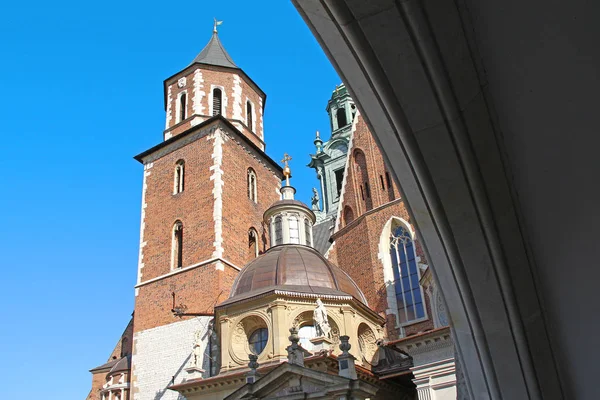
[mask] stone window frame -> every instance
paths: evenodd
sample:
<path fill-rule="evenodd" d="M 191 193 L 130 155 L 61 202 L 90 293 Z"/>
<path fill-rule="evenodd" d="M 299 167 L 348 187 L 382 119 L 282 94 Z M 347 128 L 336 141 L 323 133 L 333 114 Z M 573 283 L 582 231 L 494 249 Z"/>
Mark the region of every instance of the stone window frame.
<path fill-rule="evenodd" d="M 247 170 L 247 194 L 249 199 L 251 200 L 255 203 L 257 203 L 258 199 L 257 198 L 257 175 L 255 171 L 251 166 Z M 254 178 L 254 180 L 251 179 Z"/>
<path fill-rule="evenodd" d="M 219 89 L 221 92 L 221 111 L 220 115 L 226 118 L 227 116 L 226 110 L 227 108 L 227 97 L 226 92 L 224 87 L 220 85 L 211 85 L 208 102 L 209 102 L 209 115 L 214 118 L 213 102 L 213 98 L 215 89 Z"/>
<path fill-rule="evenodd" d="M 401 328 L 401 336 L 404 336 L 404 332 L 403 327 L 428 320 L 429 317 L 426 305 L 425 294 L 422 285 L 419 283 L 421 294 L 423 301 L 424 317 L 404 322 L 401 322 L 400 319 L 396 297 L 394 282 L 395 281 L 392 262 L 390 252 L 390 238 L 392 231 L 392 227 L 394 224 L 403 226 L 409 233 L 414 244 L 416 235 L 411 225 L 405 219 L 395 216 L 391 216 L 384 226 L 380 238 L 378 258 L 382 261 L 384 279 L 386 291 L 387 304 L 386 315 L 394 314 L 395 319 L 395 328 Z M 415 253 L 415 262 L 417 266 L 417 272 L 420 280 L 421 275 L 420 258 L 416 253 L 416 246 L 413 246 Z"/>
<path fill-rule="evenodd" d="M 183 235 L 184 226 L 181 220 L 177 220 L 173 225 L 172 232 L 171 259 L 171 270 L 178 270 L 183 269 L 183 244 L 184 240 Z"/>
<path fill-rule="evenodd" d="M 256 116 L 254 103 L 248 98 L 246 98 L 246 108 L 245 106 L 246 114 L 245 123 L 248 128 L 252 133 L 256 133 Z"/>
<path fill-rule="evenodd" d="M 189 97 L 187 94 L 187 89 L 180 91 L 177 96 L 176 109 L 176 124 L 181 122 L 188 118 L 187 108 L 188 106 Z M 182 116 L 182 97 L 185 96 L 185 105 L 183 108 L 183 118 L 181 118 Z"/>
<path fill-rule="evenodd" d="M 174 177 L 173 196 L 183 192 L 185 187 L 185 162 L 182 158 L 175 163 Z"/>

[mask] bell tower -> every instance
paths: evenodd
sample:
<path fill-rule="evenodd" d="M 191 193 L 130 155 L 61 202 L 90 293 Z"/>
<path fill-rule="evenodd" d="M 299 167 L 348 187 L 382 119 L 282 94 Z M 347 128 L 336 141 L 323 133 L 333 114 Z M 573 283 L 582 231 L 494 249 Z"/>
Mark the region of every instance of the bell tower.
<path fill-rule="evenodd" d="M 135 309 L 131 382 L 131 399 L 177 399 L 177 393 L 167 390 L 168 385 L 184 380 L 193 342 L 195 347 L 194 360 L 200 355 L 203 374 L 209 376 L 213 365 L 210 346 L 212 313 L 215 305 L 228 297 L 232 283 L 243 266 L 268 248 L 270 239 L 269 228 L 263 223 L 263 214 L 272 203 L 278 200 L 283 174 L 281 167 L 266 154 L 262 118 L 266 95 L 234 62 L 220 42 L 216 20 L 212 35 L 206 46 L 188 66 L 164 81 L 164 92 L 166 119 L 162 142 L 134 157 L 144 166 L 138 275 L 135 291 Z"/>
<path fill-rule="evenodd" d="M 329 140 L 324 143 L 318 130 L 314 141 L 316 153 L 311 155 L 311 160 L 308 166 L 315 169 L 320 183 L 322 207 L 316 214 L 318 223 L 336 216 L 340 198 L 346 160 L 353 122 L 357 111 L 355 104 L 344 84 L 339 84 L 335 89 L 327 104 L 326 110 L 329 115 L 331 130 L 331 135 Z"/>

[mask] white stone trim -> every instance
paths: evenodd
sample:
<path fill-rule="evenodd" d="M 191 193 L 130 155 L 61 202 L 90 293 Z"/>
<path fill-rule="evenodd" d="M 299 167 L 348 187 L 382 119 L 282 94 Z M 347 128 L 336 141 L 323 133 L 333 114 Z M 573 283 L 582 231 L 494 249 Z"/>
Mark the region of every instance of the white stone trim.
<path fill-rule="evenodd" d="M 198 115 L 204 115 L 205 108 L 203 104 L 203 100 L 206 95 L 205 91 L 203 90 L 204 86 L 204 81 L 201 69 L 197 68 L 194 72 L 193 79 L 193 95 L 192 104 L 193 114 Z"/>
<path fill-rule="evenodd" d="M 258 119 L 258 126 L 257 133 L 261 139 L 262 140 L 264 141 L 263 119 L 263 101 L 262 97 L 259 96 Z"/>
<path fill-rule="evenodd" d="M 226 259 L 222 258 L 211 258 L 201 262 L 177 269 L 170 272 L 143 282 L 138 283 L 135 287 L 137 291 L 141 287 L 151 283 L 156 282 L 169 277 L 209 264 L 214 263 L 219 263 L 230 266 L 238 271 L 240 271 L 242 268 L 238 266 Z"/>
<path fill-rule="evenodd" d="M 154 163 L 149 163 L 144 165 L 143 182 L 142 188 L 141 211 L 140 234 L 140 240 L 138 262 L 138 266 L 137 283 L 139 284 L 141 281 L 143 272 L 142 269 L 144 268 L 143 255 L 143 250 L 147 243 L 144 239 L 145 223 L 145 212 L 147 205 L 146 200 L 147 182 L 147 178 L 151 173 L 150 169 L 151 169 Z M 136 288 L 135 293 L 135 297 L 140 293 Z"/>
<path fill-rule="evenodd" d="M 232 96 L 233 99 L 232 104 L 232 119 L 234 120 L 243 121 L 242 97 L 242 93 L 241 78 L 236 74 L 233 75 Z"/>
<path fill-rule="evenodd" d="M 222 216 L 223 201 L 222 197 L 223 193 L 223 186 L 224 186 L 222 165 L 223 159 L 223 144 L 227 136 L 222 133 L 221 129 L 218 129 L 206 139 L 210 140 L 214 140 L 213 151 L 212 155 L 213 165 L 209 168 L 213 172 L 210 178 L 214 183 L 213 193 L 214 203 L 213 215 L 215 240 L 213 244 L 214 245 L 213 258 L 221 259 L 224 253 L 222 232 L 223 228 L 223 214 Z M 222 270 L 223 268 L 222 263 L 217 263 L 216 268 Z"/>
<path fill-rule="evenodd" d="M 172 85 L 169 85 L 167 93 L 167 103 L 166 118 L 165 129 L 169 129 L 170 123 L 172 119 L 172 99 L 173 101 L 172 94 Z"/>

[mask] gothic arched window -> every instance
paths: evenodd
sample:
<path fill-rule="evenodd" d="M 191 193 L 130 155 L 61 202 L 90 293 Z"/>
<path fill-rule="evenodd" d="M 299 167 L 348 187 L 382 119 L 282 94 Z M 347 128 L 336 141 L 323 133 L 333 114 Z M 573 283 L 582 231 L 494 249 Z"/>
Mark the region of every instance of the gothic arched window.
<path fill-rule="evenodd" d="M 399 225 L 392 229 L 390 237 L 390 253 L 394 277 L 394 286 L 398 310 L 399 321 L 402 325 L 425 317 L 425 307 L 422 289 L 420 285 L 420 272 L 417 264 L 414 243 L 410 232 L 405 226 Z"/>
<path fill-rule="evenodd" d="M 222 114 L 222 91 L 220 88 L 217 88 L 213 89 L 213 110 L 212 114 L 213 116 Z"/>
<path fill-rule="evenodd" d="M 308 219 L 304 219 L 305 240 L 306 241 L 305 245 L 310 246 L 312 245 L 311 240 L 311 227 L 310 223 Z"/>
<path fill-rule="evenodd" d="M 338 128 L 342 128 L 348 124 L 347 121 L 346 110 L 344 107 L 340 108 L 336 111 L 336 116 L 338 127 Z"/>
<path fill-rule="evenodd" d="M 258 236 L 257 232 L 254 228 L 250 228 L 248 235 L 249 235 L 248 252 L 249 258 L 252 259 L 257 257 L 259 253 L 258 240 Z"/>
<path fill-rule="evenodd" d="M 185 164 L 183 160 L 179 160 L 176 164 L 174 176 L 174 190 L 173 194 L 177 194 L 183 192 L 184 188 L 184 164 Z"/>
<path fill-rule="evenodd" d="M 246 109 L 247 119 L 246 117 L 247 123 L 247 127 L 252 131 L 254 131 L 253 122 L 253 118 L 252 111 L 253 111 L 252 107 L 252 103 L 249 101 L 247 101 L 246 105 Z"/>
<path fill-rule="evenodd" d="M 248 197 L 256 203 L 257 201 L 257 179 L 255 171 L 251 168 L 248 168 L 247 173 L 247 181 Z"/>
<path fill-rule="evenodd" d="M 177 221 L 174 225 L 173 229 L 172 242 L 172 265 L 173 269 L 182 268 L 183 262 L 183 225 L 181 221 Z"/>
<path fill-rule="evenodd" d="M 186 92 L 182 92 L 179 98 L 179 115 L 178 122 L 180 122 L 186 119 L 187 115 L 187 96 Z"/>
<path fill-rule="evenodd" d="M 282 217 L 280 216 L 276 216 L 274 222 L 275 245 L 278 245 L 283 243 L 283 236 L 282 221 Z"/>

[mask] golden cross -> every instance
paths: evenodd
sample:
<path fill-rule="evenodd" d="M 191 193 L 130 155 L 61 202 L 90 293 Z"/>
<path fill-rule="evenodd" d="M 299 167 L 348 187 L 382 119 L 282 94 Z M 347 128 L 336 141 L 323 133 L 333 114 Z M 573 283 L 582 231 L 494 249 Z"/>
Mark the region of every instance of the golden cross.
<path fill-rule="evenodd" d="M 290 156 L 286 153 L 284 153 L 284 158 L 280 161 L 284 163 L 286 167 L 288 166 L 288 162 L 292 160 L 292 157 Z"/>

